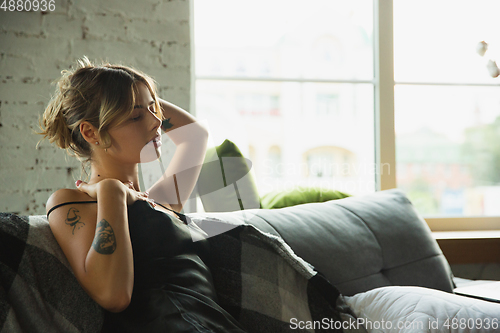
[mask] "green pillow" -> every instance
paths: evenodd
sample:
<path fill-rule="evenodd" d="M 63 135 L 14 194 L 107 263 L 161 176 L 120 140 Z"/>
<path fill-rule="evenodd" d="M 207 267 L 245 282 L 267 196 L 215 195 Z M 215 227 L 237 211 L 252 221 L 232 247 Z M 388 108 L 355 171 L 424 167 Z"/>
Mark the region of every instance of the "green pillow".
<path fill-rule="evenodd" d="M 256 184 L 250 172 L 251 168 L 251 160 L 244 158 L 237 146 L 232 142 L 226 139 L 221 145 L 207 150 L 205 160 L 201 170 L 197 186 L 201 201 L 206 212 L 224 212 L 247 209 L 260 208 L 260 202 Z"/>
<path fill-rule="evenodd" d="M 261 199 L 261 208 L 270 209 L 282 208 L 302 204 L 316 202 L 322 202 L 349 197 L 350 195 L 339 191 L 320 188 L 318 187 L 297 187 L 289 190 L 279 191 L 273 191 L 264 195 Z"/>

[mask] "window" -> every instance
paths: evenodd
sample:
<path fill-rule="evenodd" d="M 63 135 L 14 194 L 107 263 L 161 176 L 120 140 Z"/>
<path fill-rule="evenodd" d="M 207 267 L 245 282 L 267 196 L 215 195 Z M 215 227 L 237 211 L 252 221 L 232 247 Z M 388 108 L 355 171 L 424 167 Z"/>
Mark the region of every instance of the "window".
<path fill-rule="evenodd" d="M 360 170 L 357 169 L 356 156 L 355 154 L 343 148 L 331 146 L 326 146 L 324 147 L 317 147 L 309 150 L 304 153 L 304 159 L 307 165 L 305 171 L 305 176 L 311 179 L 327 179 L 338 186 L 340 190 L 348 192 L 353 191 L 353 188 L 347 188 L 346 177 L 351 177 L 350 180 L 359 178 L 356 172 Z"/>
<path fill-rule="evenodd" d="M 316 114 L 319 115 L 323 115 L 328 116 L 333 115 L 338 116 L 339 114 L 338 100 L 338 96 L 334 94 L 323 94 L 319 93 L 321 94 L 317 94 L 316 103 Z"/>
<path fill-rule="evenodd" d="M 435 230 L 498 228 L 500 214 L 494 203 L 500 198 L 500 172 L 498 144 L 500 136 L 500 80 L 489 77 L 484 60 L 474 51 L 478 42 L 486 39 L 493 46 L 500 23 L 495 16 L 499 9 L 496 0 L 460 1 L 359 0 L 355 1 L 314 0 L 287 0 L 238 2 L 229 0 L 194 0 L 194 24 L 196 111 L 199 118 L 208 120 L 212 132 L 224 133 L 217 144 L 230 137 L 245 152 L 251 147 L 253 157 L 263 156 L 252 162 L 260 194 L 271 190 L 303 185 L 318 185 L 358 195 L 395 187 L 405 191 L 416 207 Z M 279 159 L 281 177 L 275 177 L 275 171 L 266 161 Z M 349 165 L 348 172 L 337 173 L 330 166 Z"/>
<path fill-rule="evenodd" d="M 307 167 L 307 176 L 311 178 L 315 178 L 319 179 L 324 178 L 333 178 L 334 174 L 335 159 L 333 153 L 323 152 L 312 152 L 307 154 L 306 153 Z"/>
<path fill-rule="evenodd" d="M 272 170 L 270 174 L 271 178 L 278 178 L 282 177 L 283 173 L 282 166 L 281 151 L 280 147 L 276 146 L 272 146 L 269 150 L 268 154 L 268 158 L 269 166 Z"/>
<path fill-rule="evenodd" d="M 346 2 L 326 0 L 278 0 L 272 1 L 262 0 L 239 2 L 231 0 L 194 0 L 195 67 L 196 73 L 196 114 L 202 119 L 206 119 L 212 132 L 226 133 L 244 151 L 251 147 L 257 159 L 252 161 L 256 180 L 260 194 L 270 191 L 298 186 L 317 186 L 345 191 L 354 194 L 375 192 L 374 121 L 373 90 L 373 7 L 371 0 L 359 0 Z M 346 156 L 327 153 L 311 153 L 305 161 L 305 154 L 325 146 L 338 148 L 340 152 L 348 151 Z M 350 177 L 334 177 L 333 170 L 344 165 L 350 165 L 345 172 Z M 220 136 L 214 144 L 219 144 L 225 139 Z"/>
<path fill-rule="evenodd" d="M 416 1 L 394 0 L 394 47 L 396 171 L 402 163 L 412 163 L 414 172 L 429 164 L 441 171 L 434 173 L 420 173 L 420 177 L 409 178 L 409 174 L 398 176 L 398 187 L 402 188 L 414 203 L 418 211 L 427 216 L 451 217 L 486 216 L 499 215 L 485 203 L 500 200 L 499 192 L 484 191 L 485 187 L 500 188 L 500 164 L 494 160 L 500 160 L 499 136 L 494 134 L 500 123 L 500 81 L 489 76 L 485 62 L 490 56 L 497 57 L 493 52 L 486 58 L 481 58 L 476 51 L 477 44 L 483 40 L 495 44 L 500 24 L 494 13 L 500 9 L 500 2 L 493 0 L 467 1 L 442 0 L 438 1 Z M 483 205 L 478 205 L 476 201 L 465 198 L 483 197 Z M 500 43 L 489 47 L 500 49 Z"/>

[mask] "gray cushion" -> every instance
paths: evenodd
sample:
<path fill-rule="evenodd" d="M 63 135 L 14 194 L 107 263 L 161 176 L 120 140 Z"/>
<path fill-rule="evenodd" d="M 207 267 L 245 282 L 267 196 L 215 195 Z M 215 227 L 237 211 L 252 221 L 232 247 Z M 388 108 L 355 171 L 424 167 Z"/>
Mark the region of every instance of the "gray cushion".
<path fill-rule="evenodd" d="M 265 231 L 281 236 L 297 254 L 313 265 L 329 279 L 343 294 L 348 296 L 382 286 L 398 285 L 427 287 L 452 292 L 453 288 L 452 274 L 449 265 L 425 222 L 416 211 L 403 192 L 395 189 L 358 197 L 352 197 L 320 203 L 313 203 L 272 210 L 255 210 L 227 213 L 211 213 L 207 214 L 218 218 L 251 223 Z"/>

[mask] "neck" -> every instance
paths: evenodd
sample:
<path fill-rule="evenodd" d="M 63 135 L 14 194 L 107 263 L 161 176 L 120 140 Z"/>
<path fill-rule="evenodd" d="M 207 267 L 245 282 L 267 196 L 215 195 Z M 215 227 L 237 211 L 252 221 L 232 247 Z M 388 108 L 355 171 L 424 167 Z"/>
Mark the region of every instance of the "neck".
<path fill-rule="evenodd" d="M 138 177 L 138 163 L 130 164 L 125 164 L 115 165 L 111 163 L 103 164 L 96 161 L 91 162 L 91 173 L 90 178 L 88 184 L 94 184 L 99 182 L 105 179 L 116 179 L 120 181 L 125 184 L 128 182 L 132 182 L 133 186 L 136 191 L 140 191 Z"/>

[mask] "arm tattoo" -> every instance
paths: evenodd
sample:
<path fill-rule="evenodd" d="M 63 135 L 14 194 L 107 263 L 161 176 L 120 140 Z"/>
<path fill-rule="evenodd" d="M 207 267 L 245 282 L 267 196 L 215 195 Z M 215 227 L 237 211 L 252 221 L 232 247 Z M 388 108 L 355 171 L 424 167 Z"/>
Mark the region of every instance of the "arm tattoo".
<path fill-rule="evenodd" d="M 163 131 L 165 131 L 170 128 L 174 126 L 172 125 L 174 124 L 170 123 L 170 121 L 171 118 L 169 118 L 162 121 L 161 129 L 162 127 Z"/>
<path fill-rule="evenodd" d="M 97 253 L 104 254 L 111 254 L 115 251 L 116 247 L 116 240 L 115 235 L 113 229 L 109 223 L 104 219 L 97 224 L 96 229 L 96 234 L 93 241 L 92 246 Z"/>
<path fill-rule="evenodd" d="M 80 216 L 76 214 L 80 211 L 76 209 L 72 207 L 73 208 L 70 208 L 67 214 L 67 219 L 66 217 L 65 223 L 70 226 L 73 227 L 72 234 L 74 235 L 75 228 L 79 229 L 85 225 L 86 224 L 80 221 L 81 216 Z"/>

